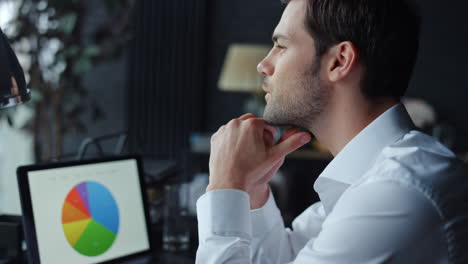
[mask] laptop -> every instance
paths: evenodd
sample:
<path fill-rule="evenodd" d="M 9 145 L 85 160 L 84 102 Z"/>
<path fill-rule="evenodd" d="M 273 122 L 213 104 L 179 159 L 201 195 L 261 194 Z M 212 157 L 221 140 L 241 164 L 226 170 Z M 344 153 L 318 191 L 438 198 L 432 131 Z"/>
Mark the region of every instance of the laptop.
<path fill-rule="evenodd" d="M 84 161 L 62 162 L 44 165 L 22 166 L 18 168 L 17 173 L 23 216 L 23 222 L 27 247 L 29 263 L 64 264 L 84 264 L 133 262 L 132 259 L 147 259 L 152 249 L 149 226 L 149 217 L 146 199 L 141 160 L 136 156 L 121 157 Z"/>

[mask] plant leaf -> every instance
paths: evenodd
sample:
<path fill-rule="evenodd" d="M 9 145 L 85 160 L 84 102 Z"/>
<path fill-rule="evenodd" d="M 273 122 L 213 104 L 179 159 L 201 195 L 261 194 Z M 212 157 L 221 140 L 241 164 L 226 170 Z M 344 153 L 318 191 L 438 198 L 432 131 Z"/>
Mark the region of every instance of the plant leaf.
<path fill-rule="evenodd" d="M 90 70 L 92 66 L 91 60 L 87 57 L 83 56 L 76 61 L 73 66 L 73 70 L 74 74 L 79 75 Z"/>
<path fill-rule="evenodd" d="M 76 45 L 72 45 L 72 46 L 64 50 L 64 55 L 67 57 L 74 57 L 78 55 L 80 50 L 80 48 Z"/>
<path fill-rule="evenodd" d="M 84 56 L 93 57 L 99 55 L 101 51 L 99 47 L 99 46 L 92 44 L 88 46 L 87 46 L 84 51 L 83 54 Z"/>
<path fill-rule="evenodd" d="M 58 30 L 63 32 L 68 35 L 71 34 L 74 29 L 76 25 L 77 17 L 77 15 L 73 13 L 69 13 L 71 14 L 68 14 L 59 19 L 59 21 Z"/>

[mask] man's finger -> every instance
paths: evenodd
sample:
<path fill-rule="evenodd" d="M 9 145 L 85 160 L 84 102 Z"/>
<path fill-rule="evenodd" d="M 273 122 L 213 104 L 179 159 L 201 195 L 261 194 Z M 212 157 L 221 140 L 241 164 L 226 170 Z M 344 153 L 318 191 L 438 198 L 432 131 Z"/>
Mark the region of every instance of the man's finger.
<path fill-rule="evenodd" d="M 256 118 L 256 117 L 255 115 L 251 113 L 246 113 L 248 114 L 245 114 L 238 118 L 238 119 L 244 121 L 242 120 L 246 120 L 250 118 Z"/>
<path fill-rule="evenodd" d="M 274 171 L 275 172 L 282 166 L 285 160 L 285 157 L 283 157 L 279 160 L 278 160 L 270 171 L 270 173 Z"/>
<path fill-rule="evenodd" d="M 285 140 L 299 132 L 299 128 L 297 127 L 293 127 L 289 129 L 284 132 L 279 141 L 280 142 L 284 141 Z"/>
<path fill-rule="evenodd" d="M 265 125 L 264 129 L 268 131 L 274 136 L 277 134 L 275 133 L 278 133 L 277 127 L 269 125 L 265 123 Z"/>
<path fill-rule="evenodd" d="M 264 132 L 264 138 L 265 144 L 268 146 L 270 146 L 274 145 L 274 135 L 269 130 L 265 129 Z"/>
<path fill-rule="evenodd" d="M 276 163 L 274 165 L 268 172 L 260 181 L 261 183 L 270 181 L 272 177 L 276 174 L 279 169 L 283 164 L 285 160 L 285 157 L 282 157 L 280 160 L 276 161 Z"/>
<path fill-rule="evenodd" d="M 277 128 L 273 126 L 266 124 L 264 127 L 264 138 L 269 140 L 265 140 L 265 141 L 269 147 L 275 144 L 275 137 L 278 132 Z"/>
<path fill-rule="evenodd" d="M 291 136 L 278 144 L 270 150 L 271 152 L 272 159 L 275 160 L 279 159 L 280 157 L 285 156 L 290 153 L 309 142 L 311 140 L 311 136 L 308 133 L 304 132 L 300 132 Z"/>

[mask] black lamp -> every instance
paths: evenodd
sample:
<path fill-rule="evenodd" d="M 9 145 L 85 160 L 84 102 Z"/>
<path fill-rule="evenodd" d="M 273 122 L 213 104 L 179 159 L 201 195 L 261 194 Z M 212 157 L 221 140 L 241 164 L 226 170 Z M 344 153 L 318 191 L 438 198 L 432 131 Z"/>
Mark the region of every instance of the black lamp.
<path fill-rule="evenodd" d="M 0 109 L 11 107 L 20 104 L 24 103 L 30 100 L 30 90 L 26 88 L 26 83 L 23 70 L 5 35 L 0 28 Z"/>

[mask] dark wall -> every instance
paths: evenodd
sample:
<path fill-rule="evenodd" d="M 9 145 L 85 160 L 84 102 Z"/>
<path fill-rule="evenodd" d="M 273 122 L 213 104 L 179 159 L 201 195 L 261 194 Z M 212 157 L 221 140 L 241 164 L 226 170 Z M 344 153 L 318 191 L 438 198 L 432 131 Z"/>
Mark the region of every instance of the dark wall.
<path fill-rule="evenodd" d="M 133 15 L 132 38 L 129 44 L 128 101 L 129 105 L 128 122 L 129 146 L 131 152 L 164 159 L 179 160 L 183 159 L 184 153 L 188 148 L 188 139 L 191 131 L 200 131 L 202 120 L 202 106 L 204 89 L 203 85 L 205 69 L 206 13 L 206 4 L 205 0 L 190 1 L 182 0 L 160 1 L 137 1 Z"/>
<path fill-rule="evenodd" d="M 466 78 L 468 70 L 468 54 L 466 50 L 468 46 L 468 18 L 465 13 L 468 8 L 468 2 L 464 0 L 455 0 L 448 2 L 433 0 L 418 0 L 423 19 L 422 31 L 419 57 L 413 78 L 407 96 L 422 98 L 434 106 L 441 120 L 456 127 L 458 137 L 457 146 L 466 150 L 468 147 L 465 138 L 468 138 L 468 112 L 465 108 L 468 97 L 468 78 Z M 210 23 L 208 47 L 210 51 L 209 56 L 207 87 L 208 91 L 205 126 L 207 131 L 216 131 L 218 127 L 230 120 L 242 114 L 242 104 L 247 96 L 242 94 L 222 92 L 217 89 L 217 82 L 228 45 L 235 42 L 248 43 L 260 43 L 271 44 L 271 34 L 280 18 L 284 7 L 279 0 L 256 0 L 216 1 L 212 0 L 210 5 L 209 16 Z"/>
<path fill-rule="evenodd" d="M 434 106 L 439 116 L 440 121 L 446 122 L 456 127 L 457 131 L 457 141 L 458 149 L 466 151 L 468 147 L 468 109 L 467 105 L 468 93 L 468 81 L 467 77 L 468 69 L 468 54 L 466 50 L 468 46 L 468 17 L 465 12 L 468 8 L 468 2 L 464 0 L 455 0 L 448 2 L 433 0 L 418 0 L 423 20 L 419 56 L 412 82 L 407 93 L 408 96 L 424 98 Z"/>

